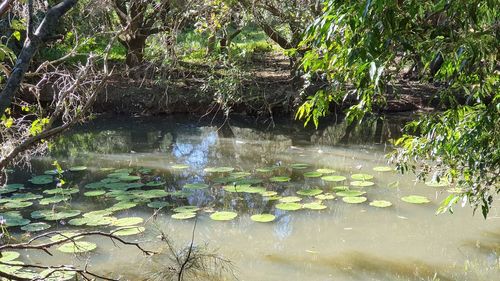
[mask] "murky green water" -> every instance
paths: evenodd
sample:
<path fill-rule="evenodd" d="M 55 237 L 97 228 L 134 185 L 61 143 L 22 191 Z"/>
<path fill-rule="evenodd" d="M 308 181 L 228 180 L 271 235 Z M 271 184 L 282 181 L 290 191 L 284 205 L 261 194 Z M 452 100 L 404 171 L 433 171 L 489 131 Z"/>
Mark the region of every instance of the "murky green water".
<path fill-rule="evenodd" d="M 79 188 L 69 200 L 54 204 L 39 205 L 41 199 L 31 200 L 35 204 L 19 210 L 24 218 L 30 218 L 31 211 L 74 209 L 86 212 L 105 209 L 119 202 L 136 202 L 137 206 L 112 213 L 115 218 L 142 217 L 147 221 L 144 233 L 123 238 L 143 242 L 150 249 L 159 251 L 166 246 L 157 239 L 160 230 L 166 232 L 178 247 L 189 245 L 195 219 L 177 220 L 171 218 L 173 207 L 195 205 L 201 208 L 196 214 L 195 244 L 204 244 L 233 262 L 239 280 L 497 280 L 500 275 L 500 213 L 496 207 L 491 210 L 489 219 L 485 220 L 478 214 L 474 217 L 468 207 L 456 209 L 454 214 L 434 215 L 439 202 L 448 195 L 445 187 L 437 188 L 414 182 L 412 175 L 402 176 L 394 172 L 376 172 L 372 168 L 386 165 L 385 155 L 391 148 L 383 143 L 398 132 L 398 122 L 380 122 L 353 129 L 349 138 L 343 135 L 343 125 L 327 125 L 319 130 L 304 130 L 299 123 L 280 122 L 271 130 L 247 122 L 233 121 L 220 130 L 215 123 L 201 122 L 182 116 L 160 119 L 125 119 L 119 122 L 101 119 L 67 134 L 57 141 L 50 156 L 34 160 L 31 170 L 16 171 L 10 178 L 9 183 L 26 183 L 22 193 L 31 192 L 50 197 L 42 191 L 55 188 L 55 183 L 34 186 L 26 180 L 51 168 L 51 164 L 55 159 L 65 168 L 82 165 L 88 167 L 86 171 L 64 173 L 65 186 Z M 97 249 L 89 254 L 74 257 L 54 250 L 50 259 L 45 253 L 23 252 L 20 261 L 36 263 L 89 263 L 92 270 L 125 280 L 149 280 L 156 270 L 168 264 L 168 259 L 161 256 L 146 260 L 135 248 L 121 245 L 117 248 L 106 238 L 85 238 L 97 244 Z M 296 191 L 315 189 L 337 197 L 320 202 L 321 210 L 302 209 L 288 212 L 275 207 L 280 201 L 262 195 L 262 190 L 250 189 L 242 184 L 277 192 L 280 197 L 293 196 L 301 197 L 300 205 L 319 201 L 313 196 L 298 195 Z M 128 179 L 130 183 L 165 182 L 154 187 L 136 185 L 126 191 L 118 185 L 99 186 L 106 194 L 88 198 L 83 193 L 97 189 L 84 188 L 87 184 L 101 181 L 114 171 L 103 171 L 103 168 L 132 169 L 130 175 L 138 175 L 140 179 Z M 113 226 L 91 227 L 71 226 L 69 218 L 50 222 L 52 230 L 114 230 Z M 344 202 L 338 186 L 348 186 L 351 190 L 365 191 L 366 202 L 351 204 Z M 338 182 L 326 181 L 320 177 L 307 179 L 303 174 L 321 168 L 329 168 L 336 172 L 320 176 L 339 175 L 347 178 Z M 373 182 L 374 186 L 362 187 L 349 186 L 355 180 L 350 177 L 361 172 L 375 177 L 360 182 Z M 229 221 L 213 221 L 209 216 L 217 211 L 232 211 L 239 215 Z M 267 212 L 275 216 L 274 222 L 262 223 L 251 221 L 250 216 Z M 206 167 L 233 167 L 235 172 L 247 172 L 251 174 L 208 173 Z M 426 204 L 410 204 L 400 199 L 409 195 L 425 196 L 430 202 Z M 170 204 L 150 219 L 155 209 L 147 206 L 153 200 Z M 368 204 L 374 200 L 386 200 L 393 204 L 389 207 L 379 209 Z M 189 189 L 182 187 L 192 183 L 206 183 L 209 188 Z M 272 182 L 272 177 L 290 177 L 288 182 Z M 235 181 L 242 192 L 231 192 Z M 258 172 L 263 167 L 272 167 L 271 172 Z M 9 227 L 10 232 L 19 233 L 19 227 Z M 186 165 L 187 169 L 174 169 L 178 164 Z M 17 209 L 4 207 L 3 212 Z M 114 189 L 115 197 L 108 196 Z M 2 198 L 12 197 L 5 193 Z"/>

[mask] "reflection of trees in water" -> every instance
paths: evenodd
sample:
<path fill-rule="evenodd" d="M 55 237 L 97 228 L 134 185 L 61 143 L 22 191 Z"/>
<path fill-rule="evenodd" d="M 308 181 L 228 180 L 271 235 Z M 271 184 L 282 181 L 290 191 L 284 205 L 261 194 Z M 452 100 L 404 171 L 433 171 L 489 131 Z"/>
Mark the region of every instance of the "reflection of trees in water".
<path fill-rule="evenodd" d="M 329 126 L 322 130 L 318 131 L 311 136 L 311 142 L 317 144 L 325 145 L 348 144 L 384 143 L 401 135 L 401 125 L 403 123 L 396 120 L 380 119 L 374 119 L 372 120 L 367 120 L 360 124 L 358 123 L 353 123 L 349 125 L 345 121 Z"/>
<path fill-rule="evenodd" d="M 74 157 L 82 154 L 91 153 L 109 154 L 112 153 L 121 153 L 130 152 L 132 145 L 132 141 L 130 132 L 124 131 L 104 130 L 106 131 L 92 132 L 79 132 L 70 134 L 66 134 L 56 139 L 50 150 L 52 155 L 58 157 Z"/>

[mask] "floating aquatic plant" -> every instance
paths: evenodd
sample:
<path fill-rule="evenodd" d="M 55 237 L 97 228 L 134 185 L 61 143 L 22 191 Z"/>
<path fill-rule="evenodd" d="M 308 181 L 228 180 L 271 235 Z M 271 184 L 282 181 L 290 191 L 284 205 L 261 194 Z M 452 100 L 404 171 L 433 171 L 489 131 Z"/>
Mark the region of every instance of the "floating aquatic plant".
<path fill-rule="evenodd" d="M 309 172 L 305 172 L 303 175 L 304 177 L 309 178 L 314 178 L 321 177 L 322 175 L 322 173 L 316 171 L 313 171 Z"/>
<path fill-rule="evenodd" d="M 383 208 L 392 206 L 392 203 L 388 201 L 384 200 L 373 200 L 373 201 L 369 203 L 369 205 L 374 207 Z"/>
<path fill-rule="evenodd" d="M 366 181 L 360 180 L 362 181 L 354 181 L 350 182 L 351 187 L 352 186 L 359 187 L 367 187 L 375 185 L 375 183 L 370 181 Z"/>
<path fill-rule="evenodd" d="M 351 177 L 352 179 L 360 181 L 364 181 L 368 180 L 373 179 L 373 175 L 360 173 L 356 173 L 358 174 L 352 174 Z"/>
<path fill-rule="evenodd" d="M 274 177 L 270 177 L 272 178 L 268 179 L 272 182 L 287 182 L 291 180 L 291 178 L 286 176 L 278 176 Z"/>
<path fill-rule="evenodd" d="M 61 245 L 61 246 L 57 248 L 60 251 L 64 253 L 82 253 L 91 251 L 97 248 L 97 245 L 94 243 L 82 241 L 73 241 L 71 242 L 65 243 Z"/>
<path fill-rule="evenodd" d="M 335 170 L 326 168 L 320 168 L 315 171 L 318 172 L 322 174 L 331 174 L 336 172 Z"/>
<path fill-rule="evenodd" d="M 298 210 L 302 208 L 302 205 L 298 203 L 292 202 L 285 202 L 287 203 L 282 203 L 276 204 L 276 208 L 281 210 L 292 211 Z"/>
<path fill-rule="evenodd" d="M 358 196 L 354 197 L 350 196 L 347 196 L 342 198 L 343 201 L 350 204 L 357 204 L 365 202 L 367 199 L 366 197 Z"/>
<path fill-rule="evenodd" d="M 278 200 L 283 203 L 289 203 L 298 202 L 302 200 L 302 198 L 301 197 L 293 196 L 285 196 L 287 197 L 282 197 L 282 198 Z"/>
<path fill-rule="evenodd" d="M 205 172 L 212 173 L 224 173 L 231 172 L 235 169 L 231 167 L 208 167 L 204 169 Z"/>
<path fill-rule="evenodd" d="M 415 195 L 410 195 L 408 196 L 402 197 L 401 200 L 408 203 L 417 204 L 422 204 L 429 203 L 430 201 L 430 200 L 423 196 Z"/>
<path fill-rule="evenodd" d="M 50 175 L 41 175 L 33 177 L 29 180 L 32 184 L 39 185 L 43 185 L 48 184 L 53 182 L 53 177 Z"/>
<path fill-rule="evenodd" d="M 336 197 L 332 194 L 330 193 L 326 193 L 324 194 L 320 194 L 315 196 L 316 199 L 321 200 L 331 200 L 335 198 Z"/>
<path fill-rule="evenodd" d="M 314 210 L 322 210 L 327 208 L 328 207 L 324 205 L 320 202 L 313 202 L 309 203 L 303 204 L 303 208 Z"/>
<path fill-rule="evenodd" d="M 95 190 L 93 191 L 89 191 L 84 193 L 84 196 L 91 197 L 95 197 L 103 195 L 107 192 L 103 190 Z"/>
<path fill-rule="evenodd" d="M 228 211 L 219 211 L 210 215 L 210 217 L 212 220 L 221 221 L 227 221 L 232 220 L 237 217 L 237 213 Z"/>
<path fill-rule="evenodd" d="M 118 219 L 114 221 L 113 221 L 112 225 L 120 227 L 137 225 L 138 224 L 143 223 L 144 219 L 140 217 L 127 217 L 125 218 Z"/>
<path fill-rule="evenodd" d="M 36 232 L 45 230 L 51 227 L 51 225 L 43 222 L 38 222 L 36 223 L 31 223 L 21 227 L 21 231 L 22 230 L 30 232 Z"/>
<path fill-rule="evenodd" d="M 70 166 L 69 171 L 74 172 L 78 172 L 87 170 L 87 167 L 85 166 L 73 166 L 75 167 L 71 167 Z"/>
<path fill-rule="evenodd" d="M 345 191 L 340 191 L 336 193 L 337 196 L 346 197 L 353 197 L 360 196 L 366 193 L 367 192 L 356 190 L 343 190 Z"/>
<path fill-rule="evenodd" d="M 209 187 L 210 186 L 204 183 L 188 183 L 190 184 L 186 184 L 182 187 L 184 188 L 189 189 L 204 189 Z"/>
<path fill-rule="evenodd" d="M 196 213 L 190 212 L 180 212 L 178 213 L 173 214 L 170 216 L 174 219 L 182 220 L 194 218 L 196 215 Z"/>
<path fill-rule="evenodd" d="M 328 176 L 324 176 L 320 178 L 324 181 L 331 182 L 338 182 L 346 180 L 346 177 L 337 175 L 332 175 Z"/>
<path fill-rule="evenodd" d="M 274 215 L 270 214 L 255 214 L 257 215 L 253 215 L 249 218 L 253 221 L 260 222 L 270 222 L 274 221 L 276 217 Z"/>
<path fill-rule="evenodd" d="M 305 196 L 315 196 L 320 194 L 324 192 L 320 189 L 303 189 L 305 190 L 301 190 L 297 191 L 297 194 Z"/>

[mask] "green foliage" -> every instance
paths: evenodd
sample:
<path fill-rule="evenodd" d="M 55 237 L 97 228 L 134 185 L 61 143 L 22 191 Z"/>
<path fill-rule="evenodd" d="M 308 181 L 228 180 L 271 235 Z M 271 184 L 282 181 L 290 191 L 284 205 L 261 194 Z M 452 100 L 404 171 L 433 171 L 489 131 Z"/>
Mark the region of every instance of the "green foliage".
<path fill-rule="evenodd" d="M 443 178 L 464 188 L 466 193 L 454 195 L 469 200 L 472 206 L 482 206 L 483 216 L 487 214 L 493 200 L 492 195 L 500 191 L 498 163 L 499 124 L 498 63 L 498 1 L 493 0 L 483 1 L 476 0 L 442 1 L 421 0 L 393 1 L 386 0 L 352 1 L 331 0 L 326 2 L 323 12 L 307 30 L 301 46 L 310 49 L 303 55 L 302 66 L 307 78 L 326 81 L 328 86 L 307 99 L 298 111 L 296 117 L 305 120 L 306 125 L 311 119 L 317 127 L 319 118 L 328 114 L 330 104 L 349 100 L 352 104 L 346 112 L 347 121 L 362 120 L 366 112 L 373 112 L 374 106 L 385 104 L 385 87 L 399 83 L 404 73 L 414 76 L 423 83 L 432 81 L 439 86 L 438 100 L 446 111 L 422 117 L 422 119 L 408 124 L 405 135 L 395 143 L 401 147 L 394 156 L 401 171 L 413 170 L 422 178 L 431 175 L 436 179 Z M 450 199 L 442 204 L 458 201 Z M 430 163 L 423 160 L 435 161 Z"/>

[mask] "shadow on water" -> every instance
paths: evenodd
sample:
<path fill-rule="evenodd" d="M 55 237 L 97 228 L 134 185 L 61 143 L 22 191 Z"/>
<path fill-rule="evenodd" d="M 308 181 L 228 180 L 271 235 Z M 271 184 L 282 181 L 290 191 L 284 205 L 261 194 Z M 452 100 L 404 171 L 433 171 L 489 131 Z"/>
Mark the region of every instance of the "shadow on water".
<path fill-rule="evenodd" d="M 339 276 L 346 275 L 355 280 L 429 280 L 452 281 L 456 278 L 441 273 L 446 271 L 446 267 L 441 265 L 429 264 L 419 260 L 405 259 L 387 258 L 364 253 L 356 251 L 350 251 L 344 252 L 334 257 L 322 257 L 318 258 L 313 255 L 307 254 L 299 256 L 284 256 L 270 255 L 266 257 L 271 262 L 289 266 L 304 266 L 304 264 L 310 264 L 319 271 L 330 272 L 330 276 Z"/>

